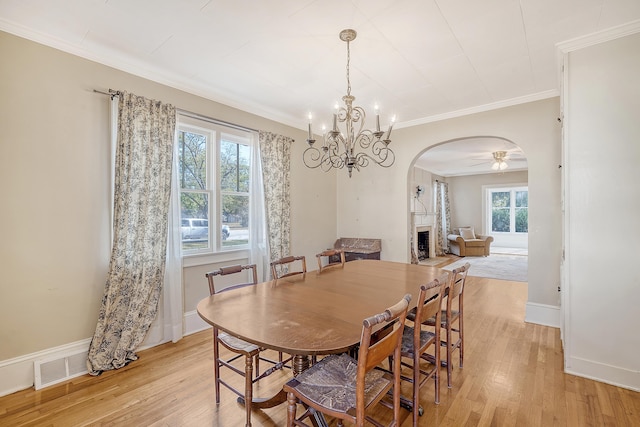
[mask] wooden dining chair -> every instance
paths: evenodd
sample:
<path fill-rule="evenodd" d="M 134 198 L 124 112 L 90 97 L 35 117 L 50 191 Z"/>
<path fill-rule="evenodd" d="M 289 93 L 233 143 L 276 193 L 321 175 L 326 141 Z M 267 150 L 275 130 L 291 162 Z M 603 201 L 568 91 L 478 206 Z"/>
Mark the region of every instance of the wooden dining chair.
<path fill-rule="evenodd" d="M 306 274 L 307 270 L 306 265 L 306 260 L 305 256 L 287 256 L 271 262 L 271 268 L 273 279 L 277 279 L 291 276 L 299 274 Z"/>
<path fill-rule="evenodd" d="M 465 280 L 471 264 L 467 262 L 462 266 L 452 271 L 447 285 L 447 289 L 443 303 L 447 307 L 441 310 L 441 318 L 439 322 L 433 317 L 427 319 L 422 323 L 433 326 L 440 325 L 441 328 L 445 330 L 445 338 L 442 342 L 442 345 L 446 345 L 447 385 L 451 389 L 451 382 L 453 359 L 452 361 L 453 353 L 456 349 L 459 351 L 459 367 L 463 368 L 464 345 L 463 300 Z M 457 336 L 454 342 L 453 336 L 454 332 Z"/>
<path fill-rule="evenodd" d="M 345 261 L 345 252 L 341 249 L 328 249 L 316 255 L 317 260 L 318 264 L 318 273 L 320 273 L 324 270 L 334 267 L 344 267 Z M 322 261 L 326 259 L 326 262 Z"/>
<path fill-rule="evenodd" d="M 224 385 L 244 400 L 246 413 L 246 426 L 251 426 L 251 414 L 253 394 L 253 384 L 261 379 L 282 368 L 292 359 L 283 360 L 282 353 L 279 354 L 279 360 L 275 361 L 260 355 L 264 349 L 224 332 L 219 331 L 216 327 L 213 327 L 214 365 L 215 390 L 216 404 L 220 404 L 220 384 Z M 210 295 L 250 286 L 254 286 L 258 283 L 256 265 L 234 265 L 225 267 L 206 273 L 209 286 Z M 213 279 L 218 276 L 240 275 L 247 274 L 247 269 L 250 273 L 252 280 L 246 283 L 241 283 L 230 286 L 217 292 Z M 223 366 L 245 378 L 244 394 L 221 378 L 220 371 Z M 220 355 L 220 343 L 234 354 L 230 359 L 223 359 Z M 244 355 L 245 360 L 244 371 L 234 366 L 233 362 Z M 270 363 L 272 366 L 261 374 L 259 364 L 261 360 Z M 255 363 L 255 378 L 252 370 Z"/>
<path fill-rule="evenodd" d="M 288 396 L 287 427 L 297 426 L 310 427 L 303 420 L 313 416 L 317 412 L 338 418 L 338 426 L 342 426 L 342 420 L 347 420 L 359 427 L 364 426 L 365 419 L 376 425 L 382 425 L 366 414 L 367 409 L 379 402 L 393 408 L 393 420 L 390 426 L 400 426 L 400 348 L 408 305 L 412 296 L 407 294 L 397 303 L 379 314 L 364 319 L 359 351 L 357 360 L 346 354 L 328 356 L 286 383 L 283 388 Z M 389 357 L 393 355 L 394 365 L 393 373 L 385 372 L 374 368 Z M 306 410 L 300 417 L 296 418 L 297 402 L 305 404 Z M 372 339 L 372 332 L 381 326 L 387 333 Z M 393 400 L 392 405 L 382 399 L 393 388 Z"/>
<path fill-rule="evenodd" d="M 412 370 L 412 378 L 402 375 L 401 379 L 413 384 L 413 398 L 411 402 L 407 402 L 412 409 L 413 415 L 413 426 L 418 426 L 418 417 L 422 415 L 419 399 L 419 390 L 431 377 L 435 384 L 435 403 L 439 405 L 440 379 L 440 366 L 441 362 L 440 349 L 440 327 L 427 328 L 422 324 L 423 320 L 434 318 L 436 324 L 440 324 L 442 300 L 448 283 L 448 272 L 425 285 L 421 285 L 414 320 L 413 326 L 405 325 L 401 349 L 402 365 L 408 367 Z M 421 361 L 427 361 L 431 369 L 427 369 Z M 410 359 L 411 363 L 405 362 L 405 359 Z"/>

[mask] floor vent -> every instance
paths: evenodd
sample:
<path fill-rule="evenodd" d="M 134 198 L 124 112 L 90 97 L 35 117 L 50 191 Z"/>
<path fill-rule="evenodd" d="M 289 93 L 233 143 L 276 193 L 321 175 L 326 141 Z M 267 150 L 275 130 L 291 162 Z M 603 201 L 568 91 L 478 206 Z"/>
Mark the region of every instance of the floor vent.
<path fill-rule="evenodd" d="M 34 382 L 36 390 L 88 373 L 86 364 L 87 358 L 87 351 L 81 352 L 58 357 L 54 359 L 44 360 L 38 360 L 34 362 Z"/>

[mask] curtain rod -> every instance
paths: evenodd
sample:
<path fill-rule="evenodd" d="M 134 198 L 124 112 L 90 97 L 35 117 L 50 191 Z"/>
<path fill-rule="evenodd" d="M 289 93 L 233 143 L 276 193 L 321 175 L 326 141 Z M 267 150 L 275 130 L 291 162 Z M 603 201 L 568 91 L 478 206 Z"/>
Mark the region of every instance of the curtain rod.
<path fill-rule="evenodd" d="M 259 132 L 259 130 L 236 124 L 217 119 L 212 118 L 198 113 L 196 113 L 179 108 L 176 108 L 176 111 L 180 114 L 185 116 L 202 120 L 212 123 L 222 125 L 244 131 Z"/>
<path fill-rule="evenodd" d="M 202 120 L 216 124 L 222 125 L 240 130 L 255 132 L 259 132 L 259 130 L 216 119 L 186 110 L 180 108 L 176 108 L 176 113 L 186 116 Z M 119 96 L 123 93 L 117 90 L 109 89 L 108 88 L 108 92 L 103 91 L 95 89 L 92 90 L 97 93 L 110 96 L 112 100 L 115 96 Z"/>
<path fill-rule="evenodd" d="M 111 89 L 108 89 L 108 92 L 100 91 L 102 90 L 93 89 L 93 92 L 101 94 L 110 96 L 112 99 L 117 96 L 120 96 L 122 93 L 123 92 Z"/>

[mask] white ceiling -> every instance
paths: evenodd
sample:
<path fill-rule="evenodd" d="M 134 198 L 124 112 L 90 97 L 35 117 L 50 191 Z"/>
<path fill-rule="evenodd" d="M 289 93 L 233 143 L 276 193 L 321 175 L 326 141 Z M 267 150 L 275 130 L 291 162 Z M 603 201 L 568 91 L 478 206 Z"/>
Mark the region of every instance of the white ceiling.
<path fill-rule="evenodd" d="M 351 44 L 351 84 L 356 103 L 371 112 L 375 103 L 379 104 L 383 126 L 394 113 L 399 127 L 559 95 L 555 44 L 640 19 L 640 0 L 216 0 L 0 0 L 0 29 L 177 88 L 306 130 L 307 115 L 312 112 L 316 131 L 330 119 L 333 105 L 346 93 L 346 44 L 337 37 L 341 29 L 354 28 L 359 34 Z"/>

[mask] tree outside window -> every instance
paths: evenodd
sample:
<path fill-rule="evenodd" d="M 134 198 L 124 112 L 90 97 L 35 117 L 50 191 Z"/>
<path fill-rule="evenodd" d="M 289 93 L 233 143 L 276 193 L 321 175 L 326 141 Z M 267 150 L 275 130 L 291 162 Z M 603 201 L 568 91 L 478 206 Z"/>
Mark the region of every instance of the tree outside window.
<path fill-rule="evenodd" d="M 493 189 L 489 190 L 489 198 L 491 202 L 491 231 L 495 233 L 528 233 L 528 190 L 521 188 L 502 188 L 500 189 Z"/>

